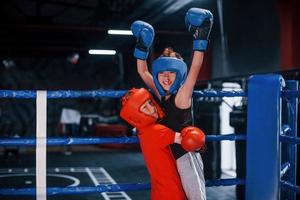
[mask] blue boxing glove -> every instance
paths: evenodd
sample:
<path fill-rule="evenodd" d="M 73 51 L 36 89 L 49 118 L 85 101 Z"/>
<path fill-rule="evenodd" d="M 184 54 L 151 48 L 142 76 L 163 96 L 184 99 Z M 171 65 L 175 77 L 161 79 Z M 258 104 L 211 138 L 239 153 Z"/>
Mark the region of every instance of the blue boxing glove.
<path fill-rule="evenodd" d="M 193 33 L 194 40 L 193 43 L 193 49 L 195 50 L 202 51 L 206 51 L 208 44 L 209 37 L 212 27 L 213 21 L 213 17 L 212 13 L 208 10 L 197 8 L 192 8 L 187 11 L 185 18 L 185 23 L 188 29 L 188 31 Z"/>
<path fill-rule="evenodd" d="M 150 47 L 152 45 L 153 41 L 155 35 L 153 27 L 149 24 L 145 22 L 139 20 L 132 23 L 131 28 L 133 34 L 137 39 L 136 47 L 134 53 L 134 57 L 142 60 L 146 60 L 148 56 Z"/>

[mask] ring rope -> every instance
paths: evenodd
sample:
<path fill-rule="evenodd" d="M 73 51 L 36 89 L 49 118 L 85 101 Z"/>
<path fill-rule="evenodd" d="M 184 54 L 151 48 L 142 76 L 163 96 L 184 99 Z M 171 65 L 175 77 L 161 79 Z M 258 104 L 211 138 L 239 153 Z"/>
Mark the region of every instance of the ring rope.
<path fill-rule="evenodd" d="M 120 138 L 112 137 L 108 137 L 106 138 L 47 138 L 47 145 L 51 146 L 62 145 L 70 145 L 99 144 L 113 144 L 111 143 L 120 144 L 129 144 L 138 143 L 138 138 L 136 137 L 118 137 Z M 36 139 L 30 138 L 25 139 L 21 138 L 19 139 L 0 139 L 0 145 L 7 146 L 35 146 L 36 144 Z"/>
<path fill-rule="evenodd" d="M 300 186 L 295 185 L 287 181 L 282 181 L 281 179 L 280 183 L 280 187 L 284 189 L 290 190 L 299 194 L 300 194 Z"/>
<path fill-rule="evenodd" d="M 149 190 L 150 188 L 150 184 L 148 183 L 138 183 L 136 184 L 126 183 L 124 184 L 103 184 L 93 187 L 64 187 L 66 188 L 58 187 L 51 187 L 47 188 L 47 195 L 51 195 L 51 196 L 55 195 L 78 194 L 92 193 L 113 192 L 126 191 L 130 191 Z M 244 185 L 246 180 L 242 179 L 218 179 L 214 180 L 212 179 L 210 180 L 206 180 L 206 187 L 219 186 Z M 8 188 L 4 189 L 0 189 L 0 195 L 29 195 L 31 196 L 36 194 L 36 189 L 34 188 Z"/>
<path fill-rule="evenodd" d="M 247 97 L 247 95 L 244 91 L 240 90 L 233 90 L 229 91 L 217 90 L 210 89 L 208 90 L 198 90 L 193 92 L 193 97 Z"/>
<path fill-rule="evenodd" d="M 299 137 L 295 137 L 283 135 L 280 135 L 280 141 L 286 143 L 295 144 L 300 145 L 300 139 Z"/>
<path fill-rule="evenodd" d="M 283 97 L 290 98 L 299 98 L 300 96 L 300 92 L 299 91 L 285 90 L 281 92 L 281 96 Z"/>
<path fill-rule="evenodd" d="M 80 98 L 103 97 L 118 98 L 124 95 L 126 91 L 101 91 L 97 90 L 93 91 L 70 91 L 72 90 L 64 91 L 61 90 L 57 91 L 47 91 L 47 98 Z M 234 97 L 238 96 L 245 97 L 248 95 L 242 91 L 229 91 L 231 92 L 224 91 L 206 90 L 204 91 L 194 91 L 193 96 L 198 97 Z M 0 98 L 36 98 L 36 91 L 24 90 L 15 91 L 9 90 L 0 90 Z M 300 193 L 300 187 L 296 185 L 291 184 L 290 182 L 284 181 L 280 181 L 280 185 L 282 188 L 292 190 L 297 193 Z M 300 144 L 300 139 L 298 138 L 282 135 L 280 136 L 280 141 L 292 143 L 296 144 Z M 300 97 L 300 92 L 288 91 L 281 91 L 281 97 L 294 98 Z M 284 174 L 289 168 L 287 162 L 281 166 L 281 174 Z M 113 185 L 108 185 L 108 188 L 101 188 L 104 189 L 110 189 L 114 187 L 117 191 L 120 185 L 115 184 Z M 222 182 L 223 180 L 207 180 L 206 185 L 213 181 L 212 184 L 217 184 L 218 181 Z M 245 180 L 239 178 L 239 182 L 234 184 L 245 184 Z M 246 136 L 244 135 L 239 139 L 246 140 Z M 0 189 L 0 194 L 2 194 L 1 192 L 6 190 L 4 189 Z M 231 180 L 228 180 L 227 184 L 231 184 Z M 34 196 L 37 190 L 33 189 Z M 89 187 L 81 187 L 84 189 L 89 189 Z M 282 130 L 284 134 L 287 131 Z M 100 185 L 95 187 L 97 188 L 103 185 Z M 226 181 L 221 184 L 226 184 Z M 30 189 L 32 188 L 22 188 L 25 189 Z M 33 139 L 35 144 L 36 140 Z M 211 141 L 215 141 L 213 138 Z M 77 192 L 76 188 L 71 188 L 76 190 Z M 18 188 L 13 190 L 19 190 Z M 62 188 L 65 189 L 70 189 L 68 188 Z M 146 186 L 150 184 L 145 184 Z M 98 190 L 94 192 L 99 192 Z M 14 193 L 10 195 L 15 195 Z M 234 179 L 236 181 L 238 180 Z"/>
<path fill-rule="evenodd" d="M 135 136 L 131 136 L 133 137 L 103 137 L 95 138 L 97 137 L 89 138 L 47 138 L 47 145 L 51 146 L 62 145 L 75 145 L 96 144 L 132 144 L 139 143 L 139 139 Z M 0 146 L 35 146 L 36 144 L 36 139 L 32 138 L 17 138 L 15 139 L 0 139 Z M 206 141 L 210 142 L 210 141 L 235 140 L 246 140 L 246 136 L 242 134 L 228 134 L 224 135 L 207 135 L 206 137 Z"/>
<path fill-rule="evenodd" d="M 95 193 L 110 192 L 129 191 L 133 191 L 146 190 L 150 189 L 150 184 L 146 183 L 142 183 L 132 184 L 129 183 L 125 184 L 104 184 L 98 185 L 94 187 L 64 187 L 66 188 L 60 187 L 51 187 L 47 188 L 47 195 L 56 195 L 75 194 Z M 36 193 L 36 188 L 20 188 L 16 189 L 14 188 L 11 188 L 7 189 L 0 189 L 0 194 L 3 195 L 35 195 Z"/>
<path fill-rule="evenodd" d="M 91 90 L 48 90 L 47 93 L 47 98 L 55 99 L 60 98 L 98 98 L 102 97 L 113 98 L 119 98 L 123 96 L 126 92 L 126 90 Z M 226 91 L 208 90 L 205 90 L 201 91 L 194 91 L 193 94 L 194 97 L 236 97 L 240 96 L 241 97 L 245 97 L 246 93 L 242 91 Z M 27 99 L 36 98 L 36 91 L 34 90 L 0 90 L 0 98 L 23 98 Z"/>
<path fill-rule="evenodd" d="M 205 139 L 207 142 L 214 141 L 219 141 L 228 140 L 233 141 L 242 140 L 246 140 L 246 134 L 240 133 L 235 134 L 237 133 L 233 134 L 229 134 L 217 135 L 207 135 L 206 134 Z"/>
<path fill-rule="evenodd" d="M 47 93 L 47 98 L 55 98 L 53 99 L 60 98 L 91 98 L 102 97 L 115 98 L 119 98 L 123 96 L 126 92 L 126 90 L 121 90 L 117 91 L 113 90 L 85 90 L 87 91 L 81 90 L 48 90 Z M 25 98 L 27 99 L 36 98 L 36 91 L 34 90 L 0 90 L 0 98 Z"/>
<path fill-rule="evenodd" d="M 226 179 L 210 179 L 205 181 L 205 185 L 208 187 L 217 186 L 224 186 L 241 185 L 245 185 L 245 179 L 235 178 L 228 179 L 230 178 Z"/>

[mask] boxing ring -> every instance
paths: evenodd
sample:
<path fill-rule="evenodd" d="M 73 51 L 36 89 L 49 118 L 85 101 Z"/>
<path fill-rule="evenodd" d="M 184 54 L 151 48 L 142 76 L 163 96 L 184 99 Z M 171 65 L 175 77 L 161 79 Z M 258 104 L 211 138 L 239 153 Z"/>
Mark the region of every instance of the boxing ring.
<path fill-rule="evenodd" d="M 284 197 L 291 200 L 296 198 L 296 193 L 300 193 L 300 187 L 296 185 L 296 167 L 297 163 L 296 158 L 297 145 L 300 145 L 300 140 L 297 136 L 297 115 L 298 99 L 300 96 L 298 89 L 298 82 L 292 80 L 286 81 L 279 75 L 259 75 L 253 76 L 249 79 L 247 91 L 218 91 L 214 90 L 194 91 L 193 97 L 247 97 L 248 104 L 247 119 L 247 134 L 206 135 L 206 142 L 228 140 L 232 141 L 241 140 L 246 140 L 247 151 L 246 156 L 246 177 L 242 179 L 235 178 L 231 179 L 216 179 L 206 180 L 206 187 L 217 186 L 246 185 L 245 196 L 247 200 L 272 200 Z M 84 98 L 119 98 L 124 95 L 126 91 L 28 91 L 0 90 L 0 98 L 13 98 L 36 99 L 36 138 L 0 139 L 0 146 L 36 146 L 36 188 L 4 188 L 0 189 L 0 195 L 6 195 L 10 196 L 14 195 L 35 196 L 40 200 L 46 200 L 48 196 L 74 194 L 96 193 L 109 192 L 127 191 L 150 190 L 150 183 L 144 183 L 101 184 L 94 187 L 47 187 L 46 181 L 47 177 L 47 166 L 46 159 L 47 145 L 51 146 L 87 144 L 130 144 L 139 142 L 137 137 L 101 138 L 48 138 L 46 133 L 47 127 L 47 99 Z M 287 107 L 288 123 L 282 124 L 282 113 L 283 103 Z"/>

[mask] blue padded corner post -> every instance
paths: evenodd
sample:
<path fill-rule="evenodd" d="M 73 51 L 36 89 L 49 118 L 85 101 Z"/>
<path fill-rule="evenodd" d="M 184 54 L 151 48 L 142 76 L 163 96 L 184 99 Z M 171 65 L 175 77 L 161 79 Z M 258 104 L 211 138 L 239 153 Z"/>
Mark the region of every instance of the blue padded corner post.
<path fill-rule="evenodd" d="M 246 170 L 246 200 L 274 200 L 279 199 L 280 164 L 280 148 L 279 139 L 281 127 L 281 99 L 280 97 L 282 88 L 284 81 L 280 75 L 273 75 L 259 75 L 253 76 L 249 79 L 248 88 L 248 105 L 247 128 L 247 156 L 246 161 L 247 165 Z"/>
<path fill-rule="evenodd" d="M 281 163 L 288 162 L 290 163 L 290 168 L 287 172 L 283 178 L 285 180 L 291 183 L 292 184 L 296 185 L 296 181 L 297 159 L 297 146 L 296 144 L 292 144 L 286 143 L 287 144 L 282 144 L 282 159 L 284 159 L 284 161 Z M 285 120 L 291 129 L 291 130 L 286 133 L 287 136 L 293 137 L 297 137 L 297 123 L 298 103 L 298 99 L 296 98 L 289 98 L 285 101 L 287 105 L 286 107 L 287 111 L 287 112 L 286 116 L 282 116 L 288 118 Z M 298 92 L 299 90 L 298 85 L 298 81 L 293 80 L 290 80 L 286 81 L 286 86 L 285 90 L 294 91 Z M 281 195 L 282 200 L 283 199 L 296 199 L 296 193 L 293 191 L 284 191 L 283 195 Z"/>

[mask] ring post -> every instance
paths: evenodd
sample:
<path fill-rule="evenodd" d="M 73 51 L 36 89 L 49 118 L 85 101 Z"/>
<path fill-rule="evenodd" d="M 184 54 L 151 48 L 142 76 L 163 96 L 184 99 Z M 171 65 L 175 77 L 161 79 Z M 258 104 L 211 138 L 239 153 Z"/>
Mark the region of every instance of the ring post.
<path fill-rule="evenodd" d="M 279 75 L 273 75 L 259 75 L 253 76 L 249 79 L 248 90 L 248 105 L 247 128 L 247 152 L 246 183 L 246 200 L 274 200 L 279 199 L 280 164 L 280 152 L 279 139 L 281 127 L 281 100 L 280 98 L 282 85 L 284 84 L 283 78 Z"/>
<path fill-rule="evenodd" d="M 282 155 L 285 160 L 281 162 L 289 162 L 290 164 L 290 169 L 289 169 L 284 177 L 284 179 L 294 185 L 296 185 L 296 181 L 297 159 L 297 144 L 286 143 L 282 143 L 282 148 L 285 147 L 282 151 Z M 287 113 L 288 113 L 286 117 L 287 119 L 286 121 L 290 128 L 290 131 L 287 131 L 285 135 L 296 138 L 297 136 L 297 127 L 298 99 L 296 98 L 289 98 L 286 100 L 287 106 Z M 286 90 L 299 92 L 298 91 L 298 81 L 293 80 L 290 80 L 286 81 Z M 290 190 L 283 193 L 285 194 L 284 198 L 287 199 L 296 199 L 296 193 Z"/>
<path fill-rule="evenodd" d="M 47 167 L 46 163 L 47 133 L 46 135 L 47 125 L 47 92 L 45 91 L 37 91 L 36 100 L 36 199 L 39 200 L 46 200 L 47 198 L 47 193 L 46 176 L 47 178 L 46 171 Z"/>

